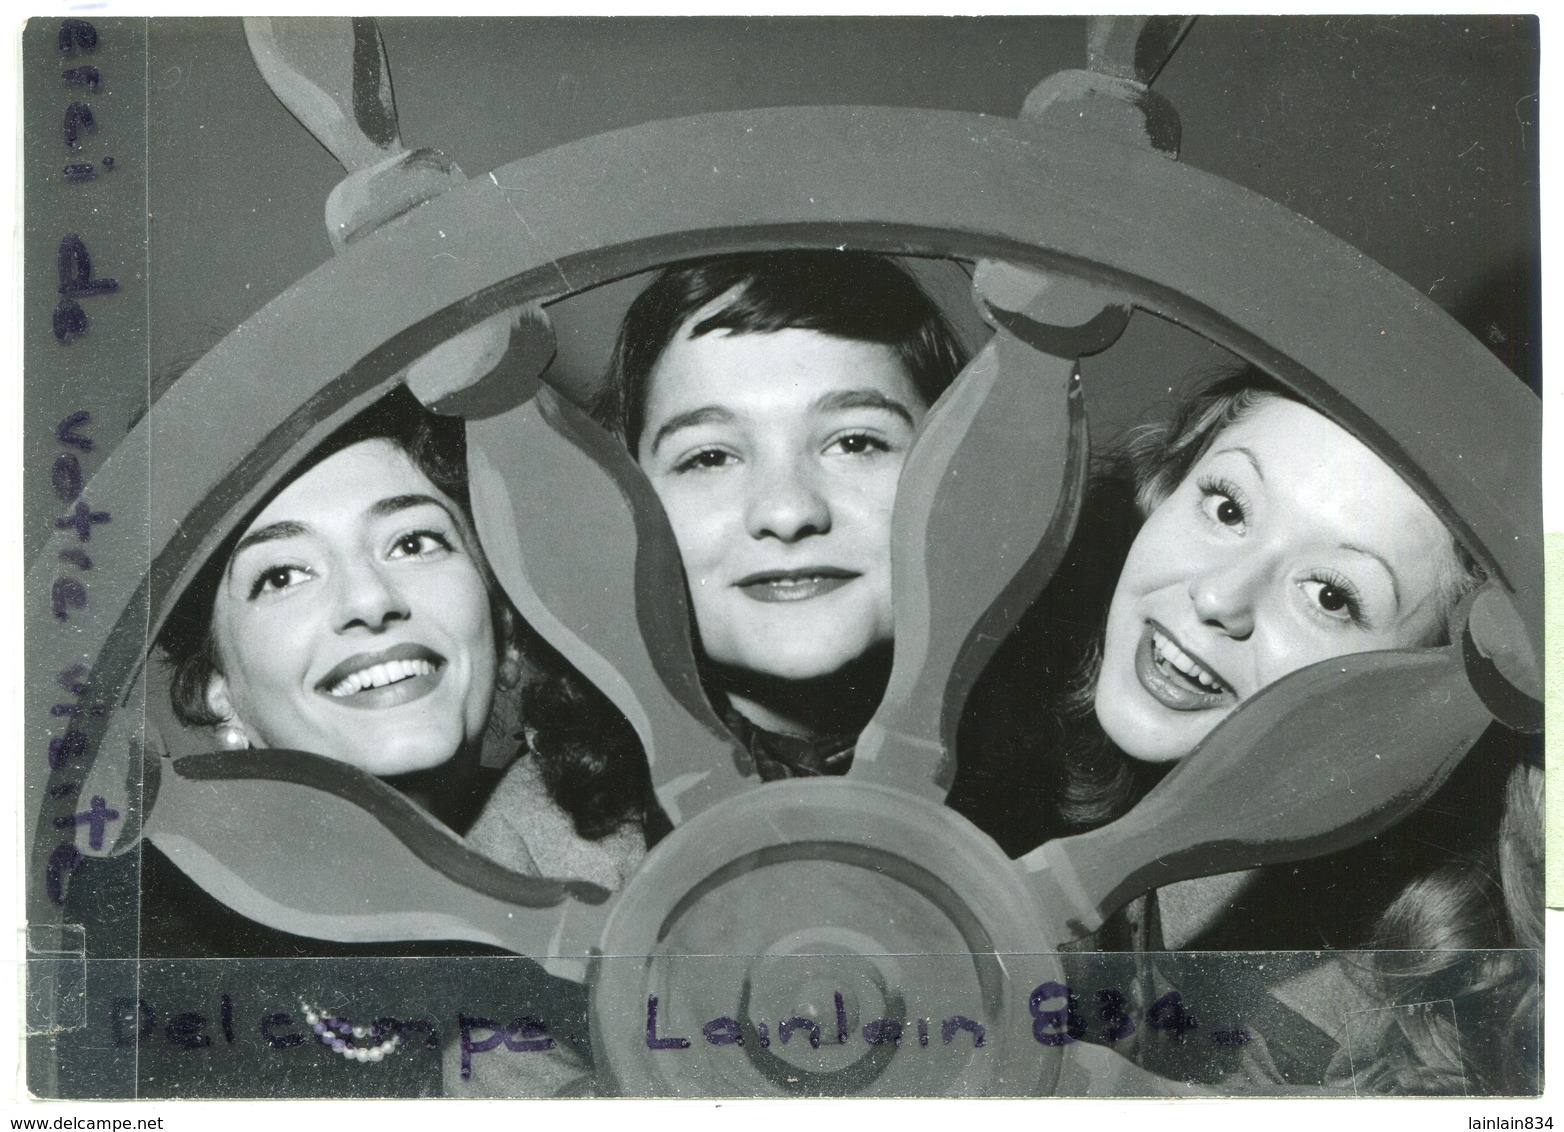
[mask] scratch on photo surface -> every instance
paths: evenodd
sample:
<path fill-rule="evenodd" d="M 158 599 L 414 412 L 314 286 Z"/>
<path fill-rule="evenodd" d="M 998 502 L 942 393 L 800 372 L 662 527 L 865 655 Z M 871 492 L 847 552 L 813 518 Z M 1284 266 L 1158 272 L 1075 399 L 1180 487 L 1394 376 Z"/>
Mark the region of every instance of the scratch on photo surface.
<path fill-rule="evenodd" d="M 1453 1057 L 1462 1096 L 1470 1092 L 1460 1052 L 1461 1036 L 1460 1022 L 1453 999 L 1445 998 L 1346 1011 L 1342 1011 L 1343 1035 L 1348 1055 L 1354 1095 L 1369 1095 L 1375 1091 L 1371 1082 L 1365 1079 L 1364 1084 L 1370 1086 L 1367 1092 L 1359 1086 L 1360 1070 L 1365 1076 L 1378 1065 L 1378 1061 L 1360 1067 L 1353 1031 L 1354 1023 L 1368 1024 L 1374 1015 L 1386 1020 L 1397 1014 L 1405 1013 L 1426 1016 L 1437 1014 L 1448 1017 L 1450 1028 L 1449 1038 L 1454 1047 Z M 1381 1029 L 1377 1028 L 1364 1035 L 1377 1045 Z M 1384 1026 L 1394 1026 L 1394 1021 L 1380 1024 Z"/>
<path fill-rule="evenodd" d="M 490 181 L 503 195 L 507 205 L 535 244 L 541 244 L 539 238 L 511 198 L 512 188 L 501 185 L 495 174 L 491 171 L 488 175 Z M 550 257 L 550 263 L 554 268 L 566 290 L 570 290 L 572 286 L 569 280 L 556 260 Z"/>

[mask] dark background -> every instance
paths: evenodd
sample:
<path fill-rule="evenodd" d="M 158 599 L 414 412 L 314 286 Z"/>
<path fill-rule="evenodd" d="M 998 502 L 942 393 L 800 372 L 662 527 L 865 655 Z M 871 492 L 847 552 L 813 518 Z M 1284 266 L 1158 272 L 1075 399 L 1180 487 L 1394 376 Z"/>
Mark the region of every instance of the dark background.
<path fill-rule="evenodd" d="M 1534 20 L 1407 18 L 1271 18 L 1199 19 L 1155 84 L 1183 118 L 1183 161 L 1272 197 L 1355 245 L 1449 309 L 1516 371 L 1536 376 L 1538 319 L 1537 32 Z M 1057 69 L 1085 65 L 1085 20 L 1052 18 L 463 20 L 382 20 L 404 144 L 441 148 L 471 177 L 563 142 L 658 118 L 771 105 L 881 104 L 953 109 L 1014 117 L 1032 86 Z M 152 23 L 149 35 L 150 360 L 154 376 L 186 363 L 330 255 L 323 205 L 343 170 L 272 97 L 251 60 L 237 20 L 171 20 Z M 1194 337 L 1143 314 L 1116 348 L 1085 365 L 1095 433 L 1102 438 L 1158 409 L 1190 373 L 1221 359 Z M 640 281 L 626 281 L 554 306 L 562 349 L 550 378 L 579 390 L 599 373 L 621 313 Z"/>

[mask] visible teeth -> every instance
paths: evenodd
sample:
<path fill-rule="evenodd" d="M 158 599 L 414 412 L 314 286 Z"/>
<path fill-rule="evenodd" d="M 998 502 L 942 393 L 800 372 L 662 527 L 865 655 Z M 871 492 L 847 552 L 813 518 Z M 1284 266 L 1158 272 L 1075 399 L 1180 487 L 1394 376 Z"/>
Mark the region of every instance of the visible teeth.
<path fill-rule="evenodd" d="M 434 674 L 435 664 L 425 659 L 408 659 L 385 662 L 352 673 L 330 689 L 328 695 L 339 698 L 349 696 L 367 688 L 383 686 L 417 676 Z"/>
<path fill-rule="evenodd" d="M 1226 689 L 1205 669 L 1167 637 L 1153 628 L 1152 637 L 1154 656 L 1159 663 L 1164 661 L 1183 674 L 1213 692 L 1222 692 Z"/>

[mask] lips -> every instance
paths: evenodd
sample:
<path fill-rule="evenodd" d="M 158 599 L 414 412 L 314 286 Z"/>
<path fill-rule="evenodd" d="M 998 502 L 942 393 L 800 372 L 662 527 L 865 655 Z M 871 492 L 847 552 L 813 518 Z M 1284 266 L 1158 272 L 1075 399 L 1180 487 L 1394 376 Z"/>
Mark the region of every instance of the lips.
<path fill-rule="evenodd" d="M 1217 707 L 1232 707 L 1239 699 L 1227 681 L 1202 660 L 1185 649 L 1171 633 L 1158 623 L 1148 621 L 1135 654 L 1136 675 L 1144 689 L 1163 706 L 1175 711 L 1194 711 Z"/>
<path fill-rule="evenodd" d="M 782 603 L 808 600 L 835 591 L 861 575 L 857 572 L 835 567 L 811 566 L 792 570 L 756 572 L 743 578 L 733 584 L 752 599 L 763 603 Z"/>
<path fill-rule="evenodd" d="M 410 702 L 429 694 L 440 684 L 446 662 L 443 656 L 422 644 L 404 643 L 379 652 L 355 654 L 336 665 L 316 685 L 316 691 L 336 704 L 356 708 L 382 708 Z"/>

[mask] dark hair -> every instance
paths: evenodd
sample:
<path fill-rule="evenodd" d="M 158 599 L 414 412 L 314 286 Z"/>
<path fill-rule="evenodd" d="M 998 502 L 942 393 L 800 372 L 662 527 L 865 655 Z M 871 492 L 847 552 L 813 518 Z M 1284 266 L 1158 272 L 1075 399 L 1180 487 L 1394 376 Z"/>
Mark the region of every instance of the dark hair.
<path fill-rule="evenodd" d="M 958 375 L 968 356 L 940 309 L 905 270 L 880 255 L 840 251 L 782 251 L 723 256 L 680 264 L 663 270 L 630 306 L 621 326 L 602 389 L 592 415 L 634 453 L 640 438 L 651 375 L 662 353 L 695 314 L 727 295 L 730 300 L 690 328 L 692 338 L 720 330 L 741 334 L 804 328 L 841 338 L 882 344 L 892 348 L 921 396 L 931 405 Z M 561 666 L 550 666 L 549 673 L 529 690 L 526 709 L 530 744 L 549 794 L 570 817 L 578 834 L 589 839 L 603 838 L 629 821 L 644 820 L 649 842 L 669 827 L 656 804 L 640 740 L 626 720 L 599 690 Z"/>
<path fill-rule="evenodd" d="M 852 251 L 781 251 L 724 256 L 689 262 L 665 269 L 632 303 L 620 328 L 603 387 L 593 407 L 593 415 L 635 454 L 641 434 L 651 372 L 669 344 L 697 312 L 731 293 L 731 300 L 690 328 L 691 338 L 722 330 L 740 334 L 806 329 L 841 338 L 886 345 L 895 352 L 921 396 L 932 405 L 964 365 L 968 356 L 942 312 L 907 272 L 885 257 Z"/>
<path fill-rule="evenodd" d="M 473 535 L 465 467 L 465 431 L 461 419 L 438 416 L 426 410 L 406 388 L 401 386 L 337 429 L 280 481 L 215 551 L 174 606 L 156 641 L 171 671 L 171 703 L 176 717 L 187 726 L 214 726 L 222 722 L 206 702 L 211 678 L 221 672 L 212 625 L 217 593 L 237 543 L 260 512 L 289 485 L 326 459 L 364 440 L 384 439 L 394 443 L 439 490 L 456 502 L 470 528 L 465 533 L 488 590 L 495 619 L 497 643 L 501 648 L 510 636 L 511 617 Z"/>
<path fill-rule="evenodd" d="M 596 687 L 545 645 L 540 674 L 527 688 L 523 710 L 526 741 L 550 797 L 568 815 L 578 836 L 597 841 L 631 822 L 642 822 L 649 845 L 672 828 L 657 804 L 644 751 L 637 733 L 616 706 Z"/>

